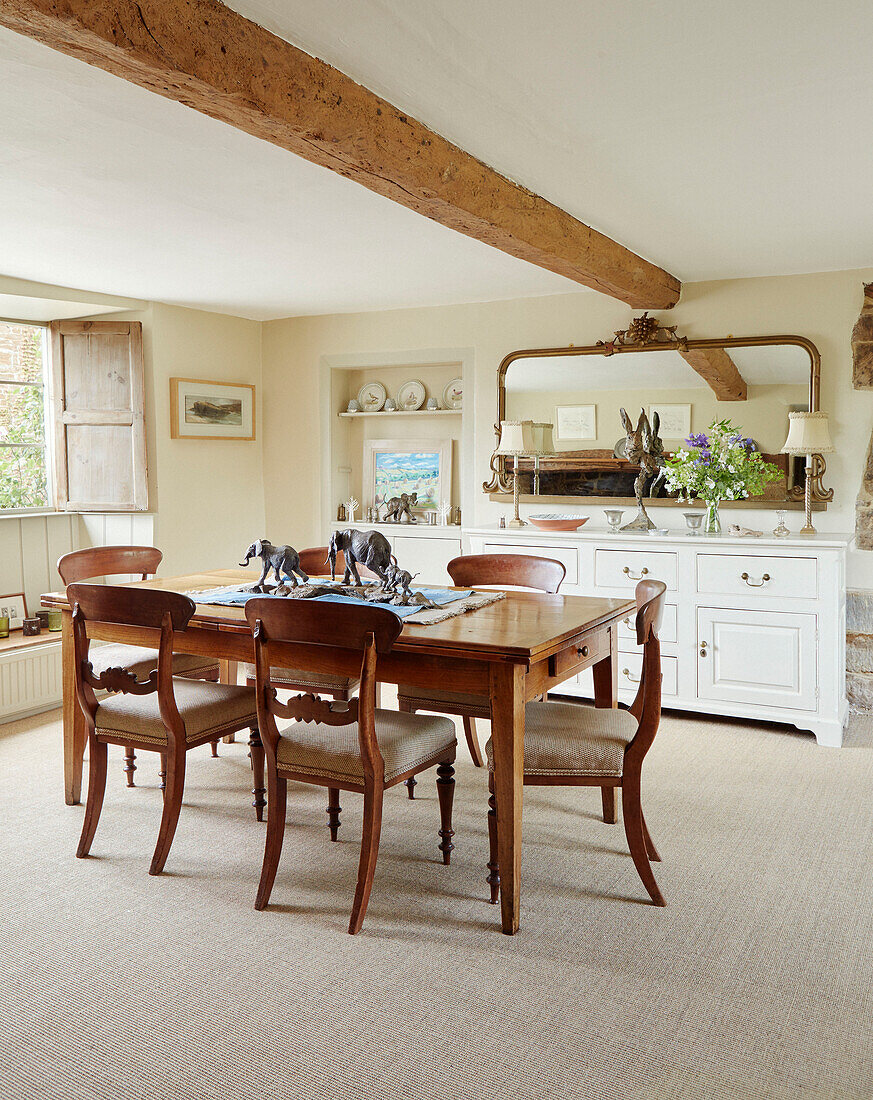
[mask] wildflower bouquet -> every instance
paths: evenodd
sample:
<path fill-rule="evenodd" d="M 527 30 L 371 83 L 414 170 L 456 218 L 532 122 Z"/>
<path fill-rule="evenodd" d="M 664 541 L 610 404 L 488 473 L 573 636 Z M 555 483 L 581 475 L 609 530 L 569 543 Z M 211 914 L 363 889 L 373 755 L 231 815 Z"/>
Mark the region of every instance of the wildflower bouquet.
<path fill-rule="evenodd" d="M 768 483 L 779 478 L 782 474 L 777 467 L 765 461 L 751 439 L 746 438 L 727 420 L 716 421 L 710 425 L 705 433 L 692 434 L 684 441 L 689 448 L 676 451 L 666 462 L 666 486 L 669 491 L 678 491 L 679 500 L 685 502 L 695 498 L 703 499 L 708 505 L 706 530 L 719 531 L 718 504 L 723 499 L 741 499 L 760 494 Z"/>

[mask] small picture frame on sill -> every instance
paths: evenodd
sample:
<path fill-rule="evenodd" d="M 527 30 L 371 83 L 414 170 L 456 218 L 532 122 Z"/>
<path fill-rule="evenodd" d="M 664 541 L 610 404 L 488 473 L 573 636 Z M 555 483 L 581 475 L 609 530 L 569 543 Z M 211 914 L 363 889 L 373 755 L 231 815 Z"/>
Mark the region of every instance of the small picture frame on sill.
<path fill-rule="evenodd" d="M 170 401 L 171 439 L 187 438 L 194 439 L 251 441 L 255 439 L 255 389 L 253 385 L 174 377 L 170 379 Z"/>
<path fill-rule="evenodd" d="M 0 596 L 0 619 L 9 618 L 9 630 L 21 630 L 24 619 L 28 617 L 26 601 L 24 593 L 13 593 Z"/>

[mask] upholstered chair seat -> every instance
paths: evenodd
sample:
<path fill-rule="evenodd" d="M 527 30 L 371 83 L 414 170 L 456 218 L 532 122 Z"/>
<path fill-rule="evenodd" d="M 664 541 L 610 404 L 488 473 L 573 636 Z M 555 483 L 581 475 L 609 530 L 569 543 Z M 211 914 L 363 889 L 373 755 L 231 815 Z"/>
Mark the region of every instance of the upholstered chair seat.
<path fill-rule="evenodd" d="M 626 747 L 632 741 L 639 724 L 629 711 L 600 709 L 550 701 L 529 703 L 525 710 L 524 775 L 554 776 L 584 775 L 618 777 L 622 775 Z M 485 748 L 489 770 L 494 771 L 492 739 L 488 739 Z"/>
<path fill-rule="evenodd" d="M 224 685 L 200 680 L 173 677 L 173 689 L 176 705 L 185 727 L 186 739 L 189 743 L 203 740 L 210 733 L 220 736 L 225 730 L 237 730 L 244 726 L 254 726 L 258 723 L 254 688 L 243 686 Z M 156 744 L 167 744 L 167 730 L 160 713 L 158 693 L 147 695 L 118 695 L 101 701 L 97 706 L 95 721 L 97 734 L 131 735 Z"/>
<path fill-rule="evenodd" d="M 356 678 L 307 670 L 298 670 L 277 668 L 271 670 L 271 680 L 274 686 L 281 687 L 285 685 L 304 691 L 312 691 L 338 695 L 344 699 L 358 690 L 359 683 Z M 254 684 L 256 676 L 255 665 L 246 663 L 242 667 L 243 675 L 247 683 Z"/>
<path fill-rule="evenodd" d="M 276 752 L 278 771 L 330 777 L 340 781 L 364 783 L 364 771 L 358 723 L 354 722 L 344 726 L 290 724 L 281 730 Z M 399 776 L 445 755 L 456 743 L 455 726 L 445 717 L 417 715 L 377 709 L 375 713 L 376 736 L 384 761 L 385 783 L 389 784 Z"/>
<path fill-rule="evenodd" d="M 120 644 L 109 644 L 92 648 L 90 658 L 95 675 L 98 676 L 109 667 L 120 667 L 134 673 L 140 679 L 147 678 L 151 671 L 157 668 L 158 658 L 158 650 Z M 214 658 L 178 653 L 173 655 L 173 671 L 176 676 L 195 676 L 203 679 L 218 678 L 219 666 Z"/>

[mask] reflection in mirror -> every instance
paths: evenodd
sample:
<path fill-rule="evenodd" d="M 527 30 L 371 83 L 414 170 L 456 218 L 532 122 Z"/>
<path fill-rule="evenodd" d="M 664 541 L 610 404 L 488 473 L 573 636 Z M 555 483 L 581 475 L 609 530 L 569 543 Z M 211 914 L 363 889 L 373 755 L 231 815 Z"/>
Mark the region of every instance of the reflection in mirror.
<path fill-rule="evenodd" d="M 611 355 L 558 355 L 518 358 L 509 363 L 505 376 L 505 419 L 553 422 L 555 456 L 540 460 L 540 491 L 543 496 L 633 496 L 633 482 L 639 469 L 622 458 L 625 435 L 619 411 L 624 406 L 635 425 L 641 408 L 660 411 L 660 432 L 667 454 L 679 448 L 689 433 L 703 433 L 713 420 L 730 419 L 743 435 L 752 438 L 768 460 L 783 470 L 784 478 L 768 486 L 763 499 L 772 501 L 789 499 L 793 487 L 802 483 L 803 460 L 793 460 L 779 453 L 786 436 L 789 411 L 810 409 L 810 356 L 802 346 L 785 344 L 731 348 L 728 353 L 745 386 L 745 400 L 720 400 L 707 380 L 674 347 L 645 352 L 629 351 Z M 532 461 L 521 461 L 520 492 L 532 493 Z"/>

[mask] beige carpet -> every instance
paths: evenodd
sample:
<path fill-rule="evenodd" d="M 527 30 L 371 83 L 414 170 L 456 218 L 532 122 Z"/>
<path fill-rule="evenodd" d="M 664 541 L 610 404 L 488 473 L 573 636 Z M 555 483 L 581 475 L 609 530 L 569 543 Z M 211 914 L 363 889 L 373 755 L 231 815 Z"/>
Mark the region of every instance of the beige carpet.
<path fill-rule="evenodd" d="M 138 789 L 127 791 L 116 758 L 92 860 L 73 858 L 83 810 L 63 806 L 57 713 L 0 727 L 3 856 L 0 871 L 0 1098 L 43 1098 L 293 1098 L 610 1098 L 869 1098 L 873 1093 L 873 729 L 855 727 L 844 750 L 819 749 L 808 736 L 763 726 L 668 718 L 649 757 L 644 795 L 648 821 L 665 861 L 655 867 L 669 907 L 651 907 L 625 848 L 623 830 L 598 821 L 599 793 L 543 788 L 526 791 L 522 930 L 514 940 L 499 934 L 496 910 L 485 903 L 485 777 L 465 761 L 459 766 L 455 859 L 449 869 L 438 863 L 437 804 L 432 780 L 422 781 L 415 804 L 400 789 L 390 792 L 373 897 L 362 935 L 346 935 L 358 854 L 360 804 L 345 794 L 341 844 L 329 844 L 323 794 L 300 787 L 290 794 L 286 846 L 270 912 L 253 911 L 263 831 L 250 811 L 245 746 L 224 746 L 217 762 L 203 748 L 191 755 L 185 808 L 165 876 L 146 875 L 160 812 L 153 757 L 142 757 Z"/>

